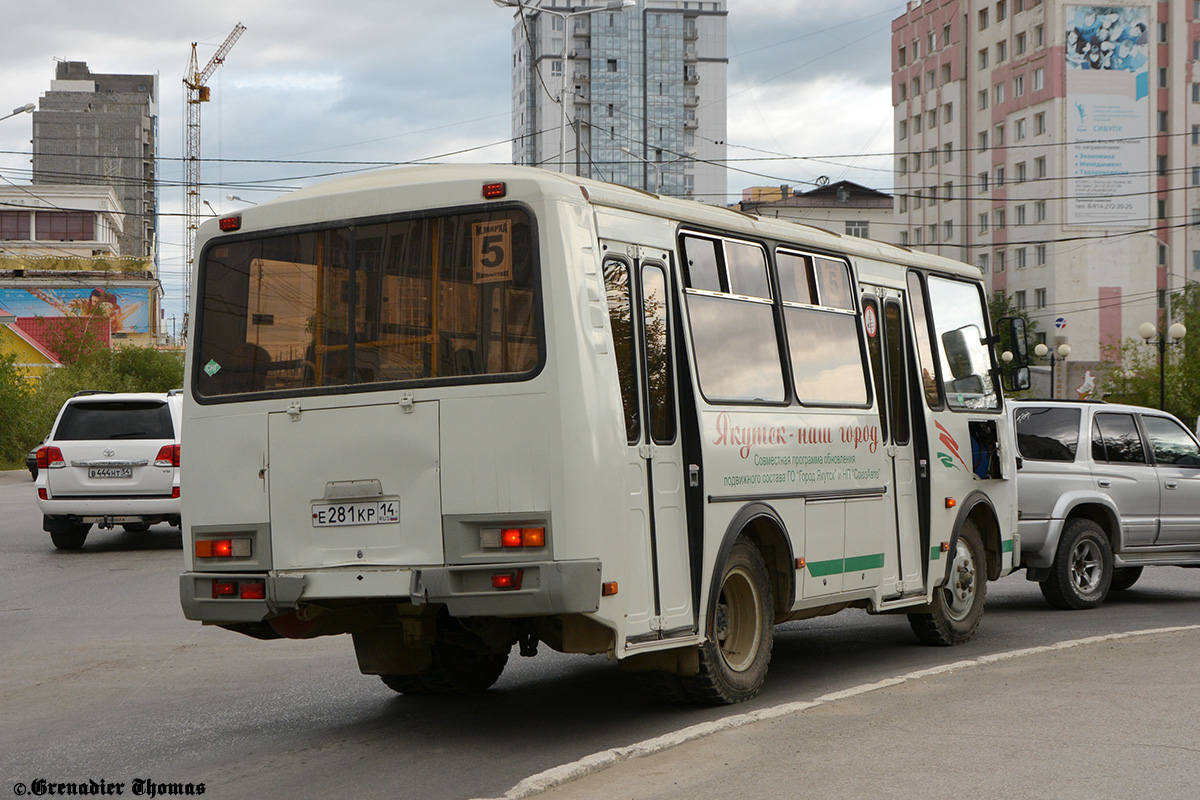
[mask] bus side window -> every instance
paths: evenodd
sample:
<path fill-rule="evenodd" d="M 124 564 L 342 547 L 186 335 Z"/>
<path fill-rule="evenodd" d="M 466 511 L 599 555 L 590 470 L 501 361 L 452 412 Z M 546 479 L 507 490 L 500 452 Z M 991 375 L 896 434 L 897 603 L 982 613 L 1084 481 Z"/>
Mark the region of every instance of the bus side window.
<path fill-rule="evenodd" d="M 685 235 L 683 239 L 683 250 L 687 287 L 716 292 L 722 292 L 721 268 L 717 251 L 720 242 L 710 239 Z"/>
<path fill-rule="evenodd" d="M 940 386 L 937 376 L 935 357 L 926 306 L 925 286 L 918 272 L 909 272 L 907 279 L 910 296 L 918 358 L 920 366 L 922 385 L 927 404 L 932 409 L 940 409 L 942 405 Z"/>
<path fill-rule="evenodd" d="M 888 415 L 888 394 L 885 387 L 885 375 L 883 361 L 884 330 L 880 323 L 878 301 L 874 296 L 864 295 L 862 299 L 864 326 L 875 391 L 875 395 L 880 423 L 882 441 L 887 443 L 889 434 Z"/>
<path fill-rule="evenodd" d="M 639 440 L 640 426 L 636 377 L 636 351 L 634 345 L 630 279 L 628 265 L 618 259 L 609 259 L 604 262 L 604 275 L 610 324 L 612 331 L 625 424 L 627 442 L 633 444 Z"/>
<path fill-rule="evenodd" d="M 655 444 L 669 444 L 675 440 L 675 406 L 673 376 L 671 366 L 670 330 L 668 312 L 668 297 L 666 275 L 661 266 L 648 265 L 643 268 L 642 280 L 644 324 L 643 333 L 646 357 L 649 409 L 648 428 Z"/>
<path fill-rule="evenodd" d="M 817 301 L 815 277 L 812 272 L 810 259 L 796 254 L 778 252 L 776 258 L 781 290 L 782 301 L 811 305 L 815 305 Z"/>

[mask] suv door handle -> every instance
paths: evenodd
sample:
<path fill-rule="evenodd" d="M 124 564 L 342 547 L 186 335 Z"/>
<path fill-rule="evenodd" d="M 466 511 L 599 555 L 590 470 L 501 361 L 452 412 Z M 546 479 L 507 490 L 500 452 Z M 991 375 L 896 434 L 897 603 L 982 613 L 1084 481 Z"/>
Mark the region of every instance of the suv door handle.
<path fill-rule="evenodd" d="M 1169 481 L 1165 483 L 1165 489 L 1176 489 L 1178 485 L 1177 482 Z"/>
<path fill-rule="evenodd" d="M 1097 482 L 1099 487 L 1104 488 L 1111 488 L 1111 480 L 1105 479 L 1099 479 Z"/>

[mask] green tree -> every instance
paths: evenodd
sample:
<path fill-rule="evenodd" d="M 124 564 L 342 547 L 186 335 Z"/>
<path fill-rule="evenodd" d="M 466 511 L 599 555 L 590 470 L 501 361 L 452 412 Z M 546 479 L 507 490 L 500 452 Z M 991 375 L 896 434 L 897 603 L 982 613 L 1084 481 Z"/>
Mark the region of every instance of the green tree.
<path fill-rule="evenodd" d="M 16 366 L 16 356 L 12 354 L 0 354 L 0 463 L 6 468 L 12 468 L 23 464 L 25 454 L 36 441 L 28 411 L 32 390 L 28 381 Z"/>
<path fill-rule="evenodd" d="M 997 354 L 1014 351 L 1010 336 L 1009 324 L 1000 322 L 1004 318 L 1018 317 L 1024 320 L 1026 329 L 1027 351 L 1030 362 L 1033 358 L 1032 349 L 1038 326 L 1037 322 L 1031 319 L 1026 309 L 1017 307 L 1012 297 L 997 290 L 989 297 L 988 310 L 992 331 L 999 339 L 996 349 Z M 1024 397 L 1027 392 L 1014 392 L 1013 397 Z"/>

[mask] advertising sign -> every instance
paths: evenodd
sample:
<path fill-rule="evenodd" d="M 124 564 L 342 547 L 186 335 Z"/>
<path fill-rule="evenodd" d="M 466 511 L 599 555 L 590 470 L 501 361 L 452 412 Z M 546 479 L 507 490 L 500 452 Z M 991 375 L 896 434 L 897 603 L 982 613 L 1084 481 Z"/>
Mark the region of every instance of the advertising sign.
<path fill-rule="evenodd" d="M 150 328 L 150 289 L 145 287 L 114 287 L 84 285 L 71 287 L 40 286 L 36 287 L 0 289 L 0 311 L 20 317 L 65 317 L 101 314 L 110 318 L 112 332 L 148 332 Z"/>

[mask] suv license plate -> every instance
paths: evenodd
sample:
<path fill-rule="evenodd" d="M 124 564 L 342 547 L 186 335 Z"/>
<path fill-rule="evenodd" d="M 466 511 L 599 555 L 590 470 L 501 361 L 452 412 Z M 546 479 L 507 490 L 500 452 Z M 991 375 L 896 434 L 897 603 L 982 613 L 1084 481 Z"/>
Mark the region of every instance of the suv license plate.
<path fill-rule="evenodd" d="M 312 505 L 312 526 L 317 527 L 327 527 L 351 525 L 361 525 L 395 523 L 399 521 L 399 504 L 397 500 L 385 500 L 381 501 L 364 501 L 337 503 L 316 504 Z"/>
<path fill-rule="evenodd" d="M 132 467 L 112 467 L 110 468 L 88 468 L 88 478 L 132 478 Z"/>

